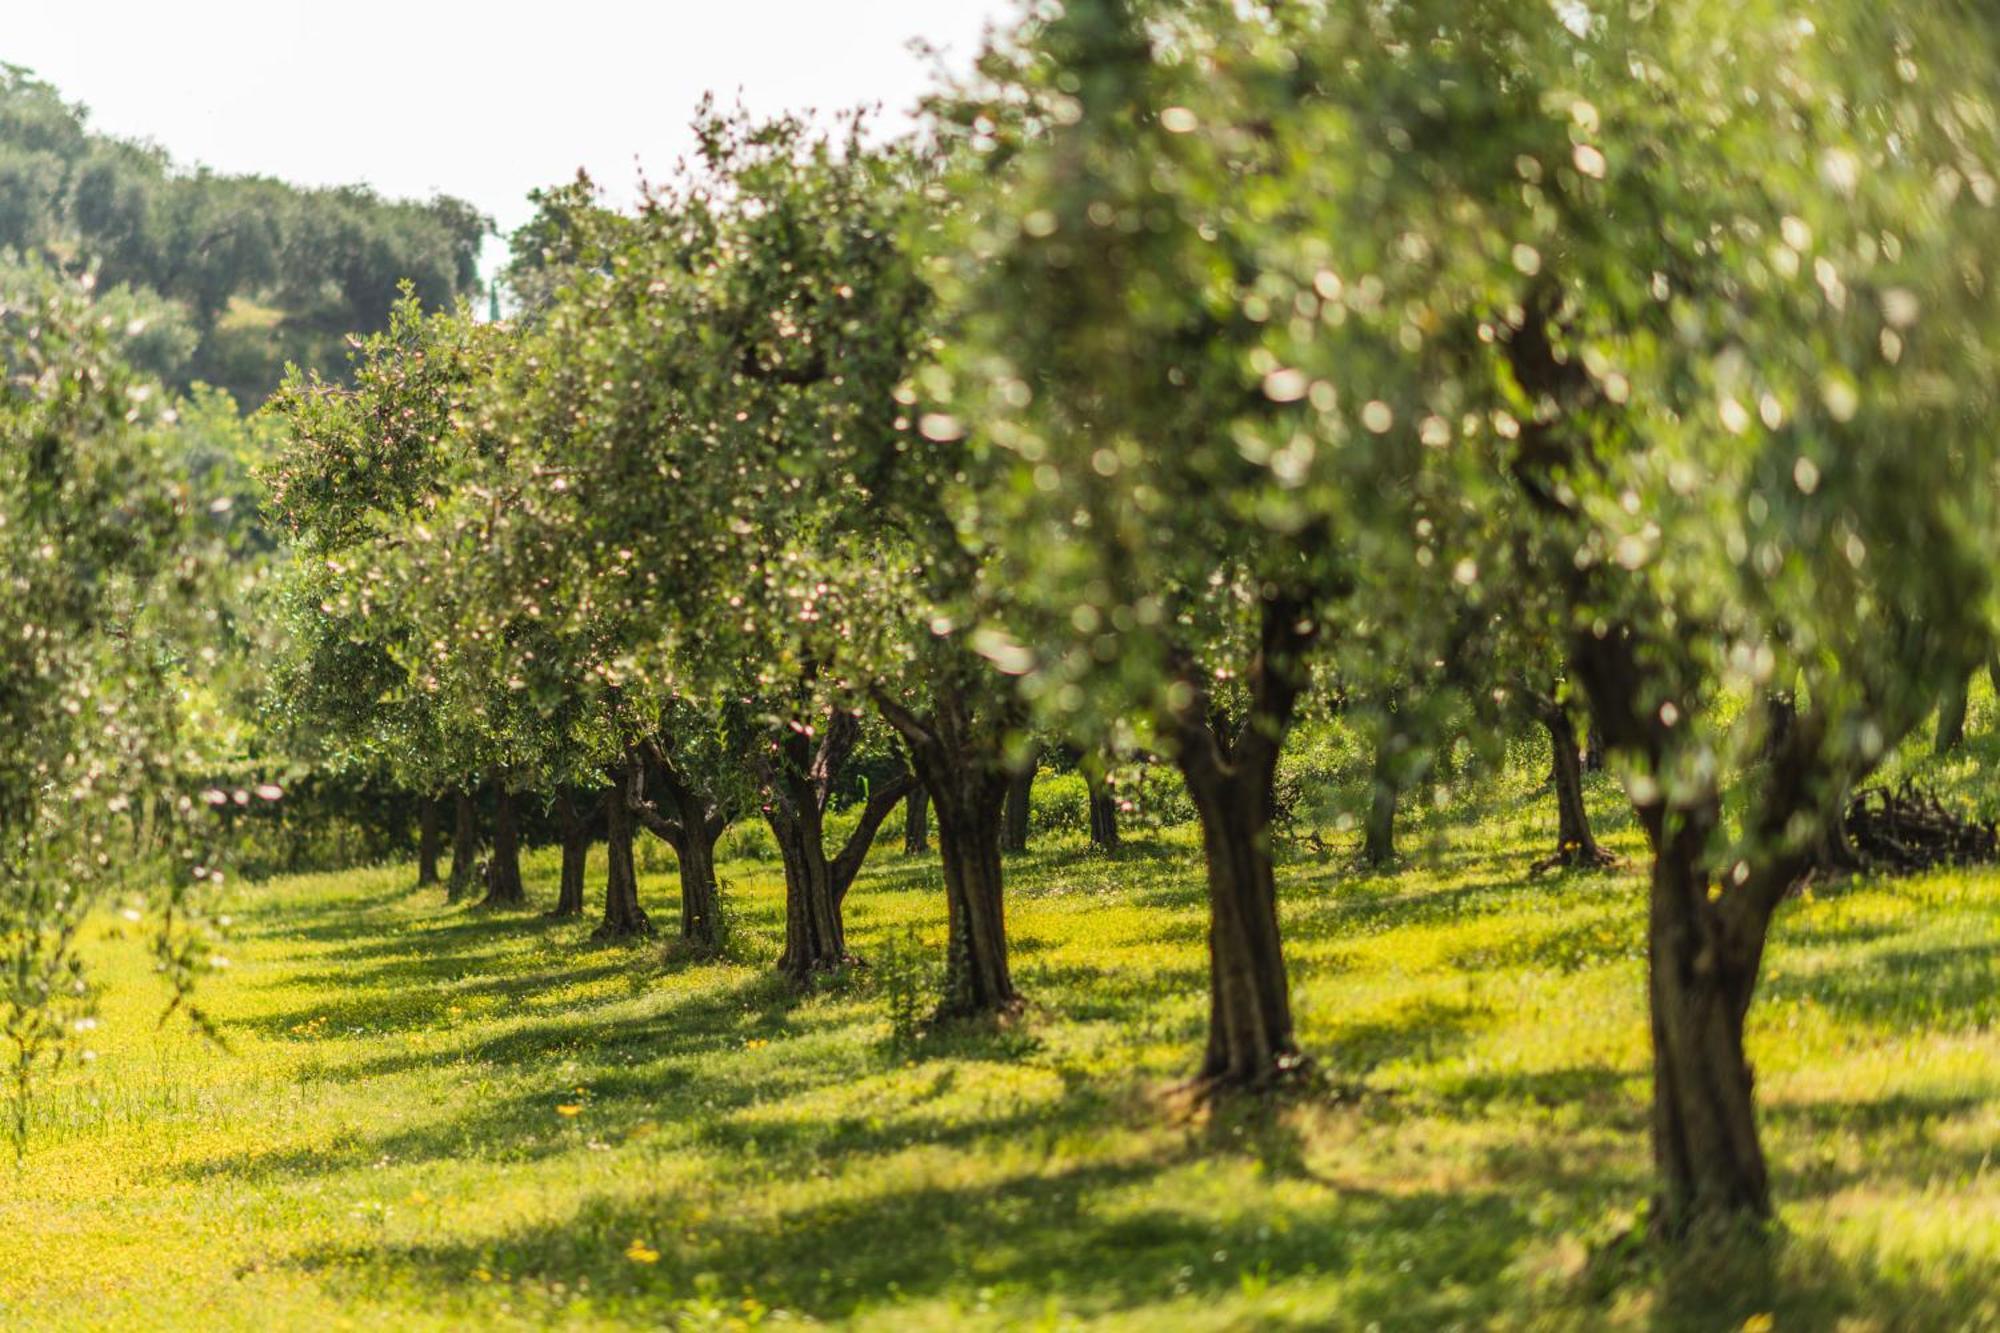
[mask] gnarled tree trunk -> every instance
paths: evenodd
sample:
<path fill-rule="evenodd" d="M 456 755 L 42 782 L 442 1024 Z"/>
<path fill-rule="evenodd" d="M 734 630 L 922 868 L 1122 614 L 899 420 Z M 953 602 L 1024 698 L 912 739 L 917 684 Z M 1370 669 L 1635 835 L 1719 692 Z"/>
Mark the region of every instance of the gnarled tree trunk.
<path fill-rule="evenodd" d="M 451 859 L 447 884 L 448 901 L 458 901 L 469 892 L 477 875 L 478 837 L 476 804 L 470 790 L 460 789 L 454 792 L 454 828 Z"/>
<path fill-rule="evenodd" d="M 931 773 L 947 899 L 948 929 L 946 977 L 937 1015 L 942 1019 L 967 1018 L 1010 1012 L 1022 1003 L 1011 977 L 1004 917 L 1000 822 L 1007 789 L 995 774 L 983 773 L 969 766 L 957 766 L 957 771 Z"/>
<path fill-rule="evenodd" d="M 639 904 L 634 856 L 634 818 L 626 799 L 627 773 L 621 769 L 612 774 L 612 786 L 605 794 L 608 869 L 604 918 L 594 935 L 599 939 L 616 939 L 652 933 L 651 923 Z"/>
<path fill-rule="evenodd" d="M 1175 758 L 1201 822 L 1209 893 L 1210 1016 L 1208 1044 L 1194 1087 L 1202 1095 L 1241 1090 L 1261 1091 L 1288 1080 L 1306 1066 L 1294 1034 L 1276 903 L 1270 824 L 1278 760 L 1305 681 L 1305 655 L 1317 637 L 1317 623 L 1304 601 L 1268 591 L 1260 609 L 1260 644 L 1245 678 L 1252 705 L 1241 726 L 1226 729 L 1207 692 L 1210 675 L 1191 659 L 1183 665 L 1184 703 L 1162 719 L 1175 743 Z"/>
<path fill-rule="evenodd" d="M 784 949 L 778 962 L 779 970 L 796 984 L 806 984 L 815 974 L 834 970 L 850 960 L 845 947 L 844 925 L 823 843 L 823 811 L 808 781 L 785 782 L 786 791 L 768 801 L 765 816 L 781 854 L 786 888 Z"/>
<path fill-rule="evenodd" d="M 439 802 L 434 796 L 426 795 L 419 800 L 419 848 L 418 887 L 428 887 L 440 883 L 438 864 L 441 855 L 443 842 Z"/>
<path fill-rule="evenodd" d="M 518 826 L 518 796 L 502 783 L 496 783 L 496 797 L 493 852 L 487 868 L 487 893 L 480 906 L 490 908 L 522 906 L 527 899 L 520 869 Z"/>
<path fill-rule="evenodd" d="M 1011 978 L 1004 912 L 1004 885 L 1001 858 L 1004 822 L 1014 790 L 1020 790 L 1020 809 L 1026 810 L 1026 791 L 1006 769 L 1003 756 L 1014 707 L 1003 686 L 990 716 L 980 718 L 964 688 L 947 679 L 934 683 L 930 710 L 922 715 L 884 693 L 877 693 L 878 708 L 902 737 L 934 807 L 947 897 L 948 933 L 944 988 L 936 1013 L 944 1021 L 1006 1015 L 1023 1004 Z"/>
<path fill-rule="evenodd" d="M 1754 1113 L 1754 1077 L 1744 1051 L 1744 1030 L 1772 914 L 1785 893 L 1812 862 L 1813 848 L 1791 836 L 1799 817 L 1832 816 L 1817 788 L 1825 727 L 1824 716 L 1794 711 L 1745 816 L 1744 835 L 1753 855 L 1722 883 L 1708 857 L 1723 819 L 1721 798 L 1714 790 L 1682 796 L 1672 805 L 1657 787 L 1634 799 L 1634 811 L 1648 836 L 1653 856 L 1648 903 L 1649 1002 L 1654 1061 L 1652 1135 L 1658 1187 L 1651 1225 L 1662 1236 L 1678 1237 L 1706 1219 L 1763 1218 L 1771 1213 L 1768 1176 Z M 1612 749 L 1657 767 L 1668 753 L 1669 727 L 1642 667 L 1633 634 L 1577 635 L 1570 658 Z M 1678 725 L 1691 725 L 1691 709 L 1678 704 Z"/>
<path fill-rule="evenodd" d="M 1196 1080 L 1206 1088 L 1255 1090 L 1270 1086 L 1300 1066 L 1302 1060 L 1294 1034 L 1276 904 L 1268 813 L 1270 794 L 1259 774 L 1198 763 L 1183 771 L 1202 829 L 1209 892 L 1210 1018 L 1208 1045 Z"/>
<path fill-rule="evenodd" d="M 681 939 L 698 952 L 714 952 L 722 945 L 722 913 L 720 888 L 715 862 L 715 848 L 721 832 L 720 827 L 710 828 L 697 818 L 675 845 L 681 891 Z"/>
<path fill-rule="evenodd" d="M 1660 844 L 1653 867 L 1649 920 L 1649 987 L 1654 1054 L 1653 1139 L 1659 1191 L 1653 1224 L 1665 1234 L 1679 1234 L 1701 1216 L 1768 1216 L 1771 1210 L 1767 1171 L 1758 1136 L 1753 1099 L 1754 1077 L 1744 1051 L 1744 1027 L 1761 953 L 1761 929 L 1752 942 L 1710 898 L 1710 881 L 1701 858 L 1709 832 L 1706 821 L 1687 821 Z"/>
<path fill-rule="evenodd" d="M 916 783 L 908 773 L 874 789 L 853 834 L 837 855 L 829 859 L 825 847 L 824 817 L 835 781 L 860 736 L 860 721 L 851 713 L 836 711 L 829 719 L 815 748 L 801 732 L 789 732 L 760 759 L 765 796 L 765 817 L 779 848 L 786 879 L 786 944 L 777 966 L 784 975 L 800 985 L 851 960 L 846 948 L 841 905 L 881 825 Z"/>

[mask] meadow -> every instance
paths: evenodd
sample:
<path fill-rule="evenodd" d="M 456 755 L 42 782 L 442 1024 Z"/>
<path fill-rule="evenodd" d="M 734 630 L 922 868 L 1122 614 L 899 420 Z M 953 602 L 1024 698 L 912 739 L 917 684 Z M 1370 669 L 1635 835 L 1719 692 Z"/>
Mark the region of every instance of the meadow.
<path fill-rule="evenodd" d="M 37 1106 L 31 1154 L 0 1191 L 0 1324 L 11 1328 L 748 1327 L 808 1320 L 862 1328 L 1946 1328 L 2000 1323 L 2000 1035 L 2000 876 L 1988 870 L 1818 887 L 1785 909 L 1749 1030 L 1781 1219 L 1769 1238 L 1662 1251 L 1634 1233 L 1649 1183 L 1642 885 L 1633 872 L 1530 878 L 1525 869 L 1553 835 L 1546 793 L 1525 779 L 1413 826 L 1400 873 L 1360 877 L 1343 856 L 1292 855 L 1280 871 L 1300 1033 L 1326 1077 L 1322 1092 L 1281 1105 L 1196 1114 L 1173 1094 L 1203 1040 L 1205 968 L 1199 850 L 1189 829 L 1138 838 L 1114 861 L 1059 837 L 1010 862 L 1010 922 L 1027 1015 L 1004 1027 L 932 1034 L 910 1028 L 945 930 L 937 866 L 884 840 L 849 901 L 850 941 L 870 963 L 801 998 L 772 976 L 783 887 L 776 865 L 738 856 L 722 870 L 734 916 L 728 960 L 697 963 L 658 943 L 597 948 L 583 925 L 447 905 L 400 865 L 234 888 L 230 965 L 201 992 L 226 1046 L 158 1020 L 164 997 L 134 926 L 107 919 L 95 1059 L 54 1080 Z M 642 881 L 647 901 L 665 906 L 673 878 L 662 854 Z M 1608 819 L 1608 844 L 1638 865 L 1637 832 Z M 533 897 L 553 896 L 554 859 L 529 859 Z M 1593 805 L 1615 811 L 1615 791 L 1595 779 Z"/>

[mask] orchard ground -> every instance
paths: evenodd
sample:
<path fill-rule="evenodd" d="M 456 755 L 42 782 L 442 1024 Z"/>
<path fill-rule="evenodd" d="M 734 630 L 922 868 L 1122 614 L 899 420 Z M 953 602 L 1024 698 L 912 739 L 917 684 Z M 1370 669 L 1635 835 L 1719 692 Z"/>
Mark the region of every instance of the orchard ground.
<path fill-rule="evenodd" d="M 1027 1015 L 1007 1030 L 897 1037 L 894 998 L 929 984 L 945 929 L 938 869 L 884 835 L 848 904 L 850 944 L 872 963 L 798 999 L 772 977 L 782 891 L 775 864 L 738 856 L 723 871 L 734 913 L 732 959 L 697 963 L 662 945 L 594 947 L 589 924 L 447 906 L 402 866 L 237 887 L 231 964 L 202 993 L 228 1048 L 156 1022 L 163 1000 L 134 929 L 109 920 L 98 1058 L 57 1078 L 38 1105 L 30 1157 L 0 1188 L 0 1324 L 10 1328 L 732 1327 L 804 1319 L 868 1328 L 1943 1328 L 2000 1325 L 2000 875 L 1986 871 L 1823 887 L 1786 907 L 1750 1024 L 1780 1222 L 1767 1241 L 1727 1236 L 1671 1263 L 1635 1237 L 1649 1183 L 1642 882 L 1635 872 L 1529 880 L 1526 868 L 1553 840 L 1552 804 L 1526 775 L 1464 807 L 1411 821 L 1400 874 L 1358 877 L 1345 857 L 1291 856 L 1280 888 L 1299 1028 L 1331 1091 L 1278 1110 L 1191 1117 L 1169 1094 L 1197 1057 L 1206 1018 L 1201 861 L 1191 829 L 1137 838 L 1116 861 L 1055 838 L 1010 863 L 1009 924 Z M 1592 802 L 1609 845 L 1638 866 L 1641 847 L 1608 780 L 1594 779 Z M 643 895 L 664 919 L 678 898 L 658 849 Z M 529 860 L 538 908 L 554 899 L 554 859 Z M 1997 771 L 1978 740 L 1954 772 Z"/>

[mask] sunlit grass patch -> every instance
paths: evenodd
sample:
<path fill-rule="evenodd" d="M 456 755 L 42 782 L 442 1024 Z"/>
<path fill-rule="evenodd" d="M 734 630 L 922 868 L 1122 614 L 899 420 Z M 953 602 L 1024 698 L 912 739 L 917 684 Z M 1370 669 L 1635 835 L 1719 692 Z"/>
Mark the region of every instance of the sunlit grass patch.
<path fill-rule="evenodd" d="M 0 1196 L 0 1309 L 8 1326 L 723 1326 L 800 1316 L 864 1327 L 1730 1327 L 1766 1311 L 1783 1327 L 1975 1326 L 1996 1316 L 2000 1044 L 1992 1031 L 2000 878 L 1986 871 L 1820 888 L 1785 909 L 1750 1029 L 1783 1228 L 1754 1263 L 1734 1254 L 1708 1274 L 1624 1248 L 1649 1190 L 1642 886 L 1635 872 L 1528 879 L 1525 867 L 1550 834 L 1545 811 L 1525 799 L 1428 832 L 1399 873 L 1362 877 L 1336 858 L 1295 855 L 1280 868 L 1298 1026 L 1339 1097 L 1191 1119 L 1168 1093 L 1193 1065 L 1206 1016 L 1203 896 L 1195 839 L 1179 829 L 1110 860 L 1058 839 L 1013 862 L 1009 921 L 1027 1013 L 1010 1026 L 893 1039 L 880 968 L 861 966 L 800 997 L 773 979 L 781 884 L 774 865 L 729 862 L 739 933 L 727 958 L 695 961 L 665 943 L 592 946 L 589 923 L 453 909 L 398 867 L 238 888 L 231 968 L 205 988 L 227 1049 L 155 1022 L 164 1000 L 139 942 L 111 923 L 97 1059 L 54 1083 L 37 1107 L 34 1153 Z M 901 937 L 941 950 L 944 908 L 932 864 L 885 845 L 849 902 L 851 947 L 879 961 Z M 673 882 L 663 870 L 644 879 L 645 901 L 669 911 Z M 529 861 L 532 892 L 553 893 L 553 857 Z M 1630 830 L 1610 840 L 1636 864 Z"/>

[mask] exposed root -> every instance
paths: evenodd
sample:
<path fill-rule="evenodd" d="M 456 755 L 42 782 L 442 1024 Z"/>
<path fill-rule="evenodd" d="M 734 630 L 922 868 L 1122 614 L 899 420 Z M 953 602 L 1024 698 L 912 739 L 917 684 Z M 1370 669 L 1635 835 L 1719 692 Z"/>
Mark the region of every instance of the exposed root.
<path fill-rule="evenodd" d="M 644 913 L 640 911 L 634 921 L 618 925 L 603 923 L 591 933 L 591 942 L 600 944 L 629 942 L 652 936 L 655 928 Z"/>
<path fill-rule="evenodd" d="M 1601 847 L 1572 841 L 1560 845 L 1554 853 L 1533 863 L 1528 870 L 1531 878 L 1553 870 L 1568 872 L 1613 869 L 1621 864 L 1619 858 Z"/>
<path fill-rule="evenodd" d="M 1255 1070 L 1205 1070 L 1169 1090 L 1169 1099 L 1181 1105 L 1190 1113 L 1241 1098 L 1276 1098 L 1313 1095 L 1326 1089 L 1327 1085 L 1317 1065 L 1305 1054 L 1287 1051 Z"/>

